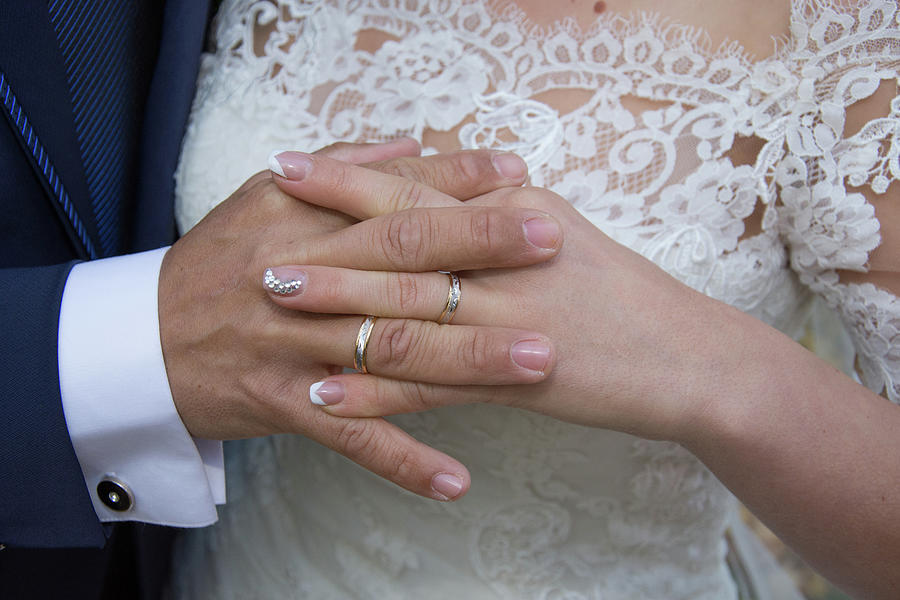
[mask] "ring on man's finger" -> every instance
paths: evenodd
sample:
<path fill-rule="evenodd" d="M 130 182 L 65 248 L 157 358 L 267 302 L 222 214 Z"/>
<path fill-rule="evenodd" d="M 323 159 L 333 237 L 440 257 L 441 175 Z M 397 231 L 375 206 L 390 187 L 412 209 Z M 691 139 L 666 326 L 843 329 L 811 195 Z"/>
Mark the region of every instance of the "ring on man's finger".
<path fill-rule="evenodd" d="M 361 325 L 357 335 L 354 358 L 354 368 L 362 373 L 368 373 L 366 362 L 367 356 L 367 347 L 372 333 L 373 327 L 377 317 L 368 315 Z"/>
<path fill-rule="evenodd" d="M 459 277 L 455 273 L 447 271 L 438 271 L 449 276 L 450 283 L 446 305 L 437 320 L 438 324 L 448 324 L 452 319 L 458 307 L 461 297 L 461 286 Z"/>

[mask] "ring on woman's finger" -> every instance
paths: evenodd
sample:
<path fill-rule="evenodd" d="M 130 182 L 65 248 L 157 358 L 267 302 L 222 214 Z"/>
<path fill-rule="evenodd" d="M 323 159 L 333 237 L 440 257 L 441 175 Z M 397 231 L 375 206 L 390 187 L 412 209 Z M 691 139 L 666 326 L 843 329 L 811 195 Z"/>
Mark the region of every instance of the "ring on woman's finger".
<path fill-rule="evenodd" d="M 361 325 L 357 335 L 354 358 L 354 368 L 362 373 L 368 373 L 366 364 L 367 354 L 367 347 L 372 333 L 373 327 L 377 317 L 368 315 Z"/>
<path fill-rule="evenodd" d="M 448 324 L 452 319 L 458 307 L 461 297 L 461 287 L 459 277 L 454 273 L 447 271 L 438 271 L 449 276 L 450 284 L 446 304 L 436 322 L 440 324 Z"/>

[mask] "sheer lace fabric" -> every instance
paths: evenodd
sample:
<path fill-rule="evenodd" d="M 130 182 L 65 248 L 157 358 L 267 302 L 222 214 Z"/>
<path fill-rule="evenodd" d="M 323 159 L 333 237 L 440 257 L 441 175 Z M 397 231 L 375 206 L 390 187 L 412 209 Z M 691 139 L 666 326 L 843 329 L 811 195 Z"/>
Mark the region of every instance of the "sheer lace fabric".
<path fill-rule="evenodd" d="M 489 147 L 515 151 L 528 161 L 532 182 L 560 193 L 609 236 L 651 259 L 686 284 L 793 334 L 811 292 L 839 311 L 854 342 L 862 381 L 895 401 L 900 400 L 900 300 L 870 284 L 840 284 L 838 271 L 866 271 L 869 253 L 880 244 L 879 223 L 860 188 L 882 195 L 900 176 L 900 98 L 851 137 L 843 135 L 847 108 L 874 93 L 883 81 L 896 82 L 900 68 L 900 16 L 895 2 L 875 0 L 853 3 L 794 0 L 790 35 L 770 59 L 752 63 L 735 43 L 712 49 L 703 33 L 647 15 L 600 18 L 585 32 L 569 20 L 551 28 L 535 28 L 515 7 L 469 0 L 224 1 L 215 25 L 216 51 L 204 57 L 199 89 L 177 177 L 179 226 L 188 229 L 251 174 L 265 167 L 265 155 L 272 148 L 314 149 L 338 140 L 371 141 L 405 135 L 432 141 L 437 149 Z M 215 529 L 191 533 L 181 541 L 173 585 L 178 597 L 442 598 L 464 593 L 474 598 L 606 599 L 629 598 L 731 598 L 736 594 L 723 561 L 722 536 L 733 501 L 702 464 L 677 446 L 555 422 L 540 416 L 479 405 L 396 419 L 416 436 L 460 458 L 473 470 L 473 489 L 464 501 L 448 506 L 406 495 L 304 439 L 285 438 L 241 443 L 229 448 L 229 503 Z M 741 140 L 756 140 L 761 148 L 746 165 L 731 157 Z M 574 108 L 548 100 L 563 95 L 580 100 Z M 762 215 L 758 233 L 746 227 L 754 215 Z"/>

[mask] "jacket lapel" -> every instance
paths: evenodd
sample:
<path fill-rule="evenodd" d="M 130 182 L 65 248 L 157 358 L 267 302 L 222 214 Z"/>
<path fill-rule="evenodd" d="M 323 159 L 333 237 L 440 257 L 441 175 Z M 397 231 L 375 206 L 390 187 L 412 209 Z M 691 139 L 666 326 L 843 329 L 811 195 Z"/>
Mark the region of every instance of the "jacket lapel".
<path fill-rule="evenodd" d="M 166 3 L 159 52 L 145 111 L 140 163 L 138 169 L 138 197 L 132 250 L 139 251 L 155 248 L 172 242 L 175 236 L 174 217 L 174 174 L 177 164 L 182 140 L 196 86 L 196 81 L 210 10 L 209 0 L 171 0 Z"/>
<path fill-rule="evenodd" d="M 95 248 L 99 248 L 97 231 L 76 135 L 68 84 L 55 33 L 50 23 L 45 2 L 40 1 L 18 2 L 0 2 L 0 74 L 4 80 L 0 97 L 3 113 L 18 137 L 31 164 L 80 254 L 84 258 L 96 258 Z"/>

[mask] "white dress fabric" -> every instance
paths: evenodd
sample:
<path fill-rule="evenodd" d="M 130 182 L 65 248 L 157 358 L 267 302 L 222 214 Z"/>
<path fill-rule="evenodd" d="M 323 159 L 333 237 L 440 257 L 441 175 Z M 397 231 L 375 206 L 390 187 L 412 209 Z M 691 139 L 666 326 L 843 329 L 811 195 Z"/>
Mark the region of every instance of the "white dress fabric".
<path fill-rule="evenodd" d="M 214 25 L 215 52 L 206 55 L 177 180 L 177 219 L 184 232 L 264 164 L 269 150 L 281 148 L 312 150 L 337 141 L 370 141 L 397 138 L 453 139 L 455 147 L 505 149 L 526 159 L 533 184 L 557 191 L 610 237 L 651 259 L 684 283 L 796 336 L 809 298 L 816 294 L 839 313 L 855 345 L 861 382 L 897 402 L 900 397 L 900 300 L 870 284 L 843 284 L 839 271 L 866 272 L 869 253 L 880 244 L 879 224 L 861 189 L 883 194 L 900 175 L 900 98 L 851 137 L 844 132 L 846 108 L 899 78 L 900 14 L 896 1 L 793 0 L 791 35 L 770 58 L 753 63 L 735 42 L 712 48 L 703 33 L 649 15 L 600 17 L 584 32 L 571 19 L 549 28 L 534 27 L 515 6 L 470 0 L 225 0 Z M 442 599 L 446 598 L 548 600 L 735 599 L 738 591 L 725 562 L 725 532 L 736 502 L 709 471 L 680 446 L 555 421 L 540 415 L 493 406 L 463 406 L 393 419 L 414 436 L 460 459 L 472 471 L 472 491 L 460 502 L 443 504 L 408 494 L 310 441 L 289 435 L 227 445 L 228 501 L 216 526 L 183 535 L 174 560 L 173 598 Z M 543 101 L 555 90 L 571 90 L 579 105 L 562 110 Z M 750 139 L 762 148 L 748 161 L 732 161 L 732 148 Z M 373 51 L 356 47 L 362 31 L 384 41 Z M 745 232 L 745 220 L 762 214 L 760 231 Z"/>

